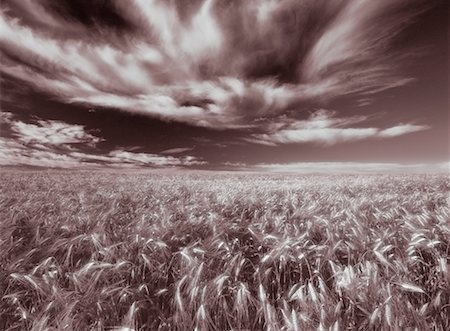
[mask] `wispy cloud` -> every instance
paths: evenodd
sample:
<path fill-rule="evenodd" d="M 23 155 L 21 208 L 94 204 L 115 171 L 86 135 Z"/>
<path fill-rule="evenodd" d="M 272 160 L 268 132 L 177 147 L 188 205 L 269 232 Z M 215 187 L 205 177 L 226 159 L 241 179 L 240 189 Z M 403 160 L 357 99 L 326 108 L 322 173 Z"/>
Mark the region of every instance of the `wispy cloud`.
<path fill-rule="evenodd" d="M 85 144 L 89 146 L 94 146 L 102 140 L 85 131 L 84 127 L 80 125 L 72 125 L 58 121 L 48 121 L 40 120 L 35 124 L 25 123 L 21 121 L 10 121 L 11 129 L 15 134 L 18 140 L 26 144 L 30 144 L 51 145 L 55 146 L 79 144 Z"/>
<path fill-rule="evenodd" d="M 330 90 L 336 89 L 335 93 L 342 94 L 349 92 L 363 92 L 370 94 L 407 83 L 409 79 L 399 77 L 394 74 L 398 69 L 398 64 L 394 61 L 395 53 L 385 52 L 390 43 L 409 22 L 416 12 L 405 7 L 405 2 L 401 0 L 382 0 L 378 1 L 364 0 L 357 1 L 346 1 L 334 19 L 330 21 L 326 28 L 310 49 L 305 59 L 303 75 L 309 81 L 325 81 L 330 80 L 334 82 Z M 419 4 L 418 0 L 410 3 Z"/>
<path fill-rule="evenodd" d="M 390 138 L 410 133 L 430 129 L 425 125 L 401 124 L 389 128 L 383 129 L 372 127 L 351 127 L 350 125 L 366 121 L 369 118 L 365 116 L 358 116 L 343 118 L 334 117 L 337 113 L 325 110 L 321 110 L 314 113 L 306 120 L 290 120 L 283 122 L 276 122 L 271 124 L 268 129 L 268 133 L 254 134 L 251 137 L 243 139 L 249 142 L 270 145 L 274 145 L 292 143 L 316 143 L 330 145 L 343 142 L 354 141 L 370 138 Z"/>
<path fill-rule="evenodd" d="M 116 149 L 106 153 L 100 153 L 95 145 L 103 139 L 86 132 L 83 126 L 70 124 L 58 121 L 48 121 L 38 120 L 35 124 L 16 121 L 10 113 L 1 112 L 2 121 L 12 134 L 8 138 L 4 133 L 0 138 L 0 166 L 27 166 L 61 168 L 108 167 L 185 167 L 206 164 L 206 162 L 195 157 L 187 155 L 182 157 L 178 157 L 146 153 L 138 153 L 120 149 Z"/>
<path fill-rule="evenodd" d="M 412 78 L 401 75 L 398 60 L 405 54 L 391 47 L 394 38 L 418 11 L 409 10 L 422 1 L 385 0 L 325 1 L 309 0 L 222 2 L 210 0 L 194 3 L 150 0 L 114 1 L 108 5 L 115 10 L 115 14 L 132 27 L 122 30 L 96 24 L 88 26 L 62 15 L 39 1 L 26 1 L 14 6 L 4 3 L 0 19 L 0 46 L 4 54 L 0 67 L 0 71 L 58 97 L 65 102 L 75 102 L 97 107 L 107 107 L 146 114 L 153 117 L 217 129 L 259 126 L 254 120 L 287 114 L 295 119 L 305 103 L 312 104 L 346 95 L 367 95 L 408 83 Z M 367 134 L 347 131 L 343 136 Z"/>
<path fill-rule="evenodd" d="M 154 154 L 142 153 L 136 153 L 120 150 L 116 150 L 109 153 L 107 157 L 110 157 L 110 163 L 124 163 L 146 165 L 150 165 L 162 167 L 167 166 L 187 166 L 205 164 L 205 162 L 202 162 L 192 156 L 186 156 L 181 158 L 170 156 L 162 156 Z"/>
<path fill-rule="evenodd" d="M 429 126 L 423 125 L 403 124 L 399 124 L 399 125 L 379 131 L 378 136 L 384 138 L 394 137 L 399 136 L 406 134 L 420 131 L 425 130 L 430 128 Z"/>
<path fill-rule="evenodd" d="M 161 154 L 178 154 L 188 152 L 193 150 L 195 148 L 193 147 L 178 147 L 180 148 L 175 148 L 167 149 L 161 152 Z"/>

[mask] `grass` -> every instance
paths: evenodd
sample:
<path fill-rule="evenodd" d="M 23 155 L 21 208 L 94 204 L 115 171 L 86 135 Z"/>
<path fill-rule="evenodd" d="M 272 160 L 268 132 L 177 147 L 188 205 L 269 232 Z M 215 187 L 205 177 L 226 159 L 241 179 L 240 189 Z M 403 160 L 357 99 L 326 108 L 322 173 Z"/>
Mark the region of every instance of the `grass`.
<path fill-rule="evenodd" d="M 292 176 L 220 174 L 129 174 L 94 172 L 2 172 L 0 176 L 0 330 L 373 330 L 450 330 L 450 178 L 443 175 L 374 175 Z"/>

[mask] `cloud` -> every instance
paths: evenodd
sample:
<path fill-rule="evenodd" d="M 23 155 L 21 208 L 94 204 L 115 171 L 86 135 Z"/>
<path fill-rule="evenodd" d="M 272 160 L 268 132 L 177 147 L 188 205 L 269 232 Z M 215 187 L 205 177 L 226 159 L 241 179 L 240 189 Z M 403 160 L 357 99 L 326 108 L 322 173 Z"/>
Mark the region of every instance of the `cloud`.
<path fill-rule="evenodd" d="M 335 118 L 336 112 L 320 110 L 311 115 L 307 120 L 291 120 L 272 123 L 267 129 L 268 133 L 255 134 L 243 140 L 254 143 L 270 145 L 275 145 L 291 143 L 317 143 L 327 145 L 331 145 L 343 142 L 363 140 L 369 138 L 390 138 L 410 133 L 430 129 L 425 125 L 400 124 L 396 126 L 385 129 L 381 129 L 372 127 L 350 127 L 348 126 L 368 120 L 368 116 L 358 116 L 343 118 Z"/>
<path fill-rule="evenodd" d="M 369 95 L 409 83 L 411 78 L 402 76 L 399 65 L 410 52 L 392 47 L 394 38 L 420 10 L 411 10 L 425 1 L 381 0 L 333 1 L 307 0 L 224 2 L 209 0 L 192 2 L 147 0 L 119 1 L 107 2 L 108 14 L 114 14 L 124 27 L 106 23 L 106 19 L 89 8 L 85 8 L 90 15 L 86 23 L 64 11 L 57 12 L 43 0 L 30 1 L 26 0 L 17 5 L 9 1 L 2 5 L 0 21 L 2 58 L 0 72 L 25 82 L 66 102 L 75 102 L 91 107 L 105 107 L 140 113 L 169 121 L 175 121 L 216 129 L 255 127 L 258 119 L 276 117 L 284 113 L 295 119 L 305 106 L 348 95 Z"/>
<path fill-rule="evenodd" d="M 427 129 L 429 129 L 429 126 L 420 125 L 406 124 L 399 124 L 399 125 L 389 128 L 380 131 L 378 134 L 380 137 L 394 137 L 410 133 L 421 131 Z"/>
<path fill-rule="evenodd" d="M 70 152 L 68 155 L 82 162 L 96 162 L 105 166 L 122 167 L 126 166 L 135 167 L 141 166 L 160 167 L 175 167 L 179 166 L 183 167 L 188 166 L 203 165 L 207 163 L 192 156 L 186 156 L 181 158 L 169 156 L 163 156 L 155 154 L 143 153 L 136 153 L 118 149 L 110 152 L 104 155 L 91 154 L 78 152 Z"/>
<path fill-rule="evenodd" d="M 186 167 L 202 165 L 207 163 L 195 157 L 187 155 L 182 157 L 167 156 L 147 153 L 137 153 L 121 149 L 116 149 L 106 153 L 100 153 L 96 148 L 96 144 L 103 139 L 86 132 L 83 126 L 70 124 L 58 121 L 48 121 L 38 120 L 36 124 L 22 122 L 14 120 L 13 115 L 3 111 L 0 117 L 11 133 L 10 138 L 3 134 L 0 138 L 0 166 L 27 166 L 61 168 L 91 168 L 114 167 L 122 168 L 145 167 L 159 168 L 170 167 Z"/>
<path fill-rule="evenodd" d="M 412 10 L 404 7 L 405 2 L 401 0 L 382 0 L 378 1 L 364 0 L 357 1 L 347 1 L 333 20 L 331 20 L 325 30 L 315 42 L 306 56 L 303 77 L 310 81 L 334 79 L 339 83 L 334 88 L 355 92 L 364 92 L 370 94 L 407 83 L 408 79 L 400 79 L 387 71 L 397 71 L 396 61 L 392 61 L 393 53 L 385 52 L 391 41 L 395 38 L 417 13 L 418 9 Z M 402 10 L 405 10 L 399 15 L 389 15 Z M 419 4 L 418 0 L 410 3 Z M 335 91 L 339 94 L 344 91 Z"/>
<path fill-rule="evenodd" d="M 205 163 L 198 160 L 192 156 L 186 156 L 181 158 L 170 156 L 162 156 L 153 154 L 143 153 L 134 153 L 126 151 L 120 150 L 116 150 L 109 153 L 108 155 L 113 162 L 118 163 L 125 163 L 147 165 L 157 166 L 161 167 L 168 166 L 187 166 L 205 164 Z"/>
<path fill-rule="evenodd" d="M 194 147 L 182 147 L 180 148 L 173 148 L 162 151 L 161 154 L 177 154 L 184 153 L 190 151 L 194 149 Z"/>
<path fill-rule="evenodd" d="M 213 0 L 205 0 L 189 18 L 186 22 L 182 21 L 176 8 L 172 6 L 168 6 L 165 2 L 152 0 L 147 1 L 143 0 L 137 0 L 130 3 L 125 3 L 119 0 L 116 4 L 130 20 L 138 23 L 144 30 L 149 37 L 153 37 L 153 41 L 163 45 L 164 51 L 174 58 L 181 56 L 191 60 L 195 57 L 205 57 L 209 53 L 219 50 L 222 43 L 222 32 L 213 11 Z"/>
<path fill-rule="evenodd" d="M 72 125 L 58 121 L 47 121 L 41 120 L 34 124 L 26 123 L 19 121 L 15 121 L 11 122 L 11 129 L 15 134 L 18 140 L 26 144 L 35 144 L 59 146 L 61 145 L 84 144 L 94 146 L 101 141 L 101 139 L 90 134 L 85 131 L 83 126 L 79 125 Z"/>
<path fill-rule="evenodd" d="M 221 165 L 223 165 L 225 169 L 235 170 L 242 171 L 247 171 L 251 169 L 252 168 L 245 163 L 243 162 L 225 162 Z"/>
<path fill-rule="evenodd" d="M 294 162 L 296 163 L 274 164 L 259 164 L 247 167 L 247 169 L 257 171 L 287 173 L 363 173 L 367 172 L 374 173 L 387 173 L 391 172 L 402 173 L 442 172 L 442 167 L 438 164 L 409 164 L 391 163 L 351 162 Z"/>

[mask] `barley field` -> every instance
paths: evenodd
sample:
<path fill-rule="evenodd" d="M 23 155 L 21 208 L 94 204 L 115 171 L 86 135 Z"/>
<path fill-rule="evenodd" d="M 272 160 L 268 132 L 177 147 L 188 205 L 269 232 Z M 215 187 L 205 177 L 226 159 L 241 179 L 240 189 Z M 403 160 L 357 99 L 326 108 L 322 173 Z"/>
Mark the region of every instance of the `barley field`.
<path fill-rule="evenodd" d="M 145 173 L 42 171 L 0 172 L 0 330 L 329 330 L 450 330 L 450 179 L 447 175 L 287 175 L 212 173 Z"/>

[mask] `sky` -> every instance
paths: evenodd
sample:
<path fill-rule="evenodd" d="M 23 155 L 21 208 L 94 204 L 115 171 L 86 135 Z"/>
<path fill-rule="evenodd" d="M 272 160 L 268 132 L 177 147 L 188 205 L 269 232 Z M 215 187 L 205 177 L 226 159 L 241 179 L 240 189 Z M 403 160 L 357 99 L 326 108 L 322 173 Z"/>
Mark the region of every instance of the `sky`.
<path fill-rule="evenodd" d="M 157 168 L 263 171 L 278 172 L 383 171 L 449 171 L 449 97 L 448 2 L 424 0 L 252 0 L 245 1 L 205 0 L 188 1 L 177 0 L 3 0 L 0 5 L 0 90 L 1 94 L 0 167 L 19 167 L 79 169 L 128 168 Z"/>

